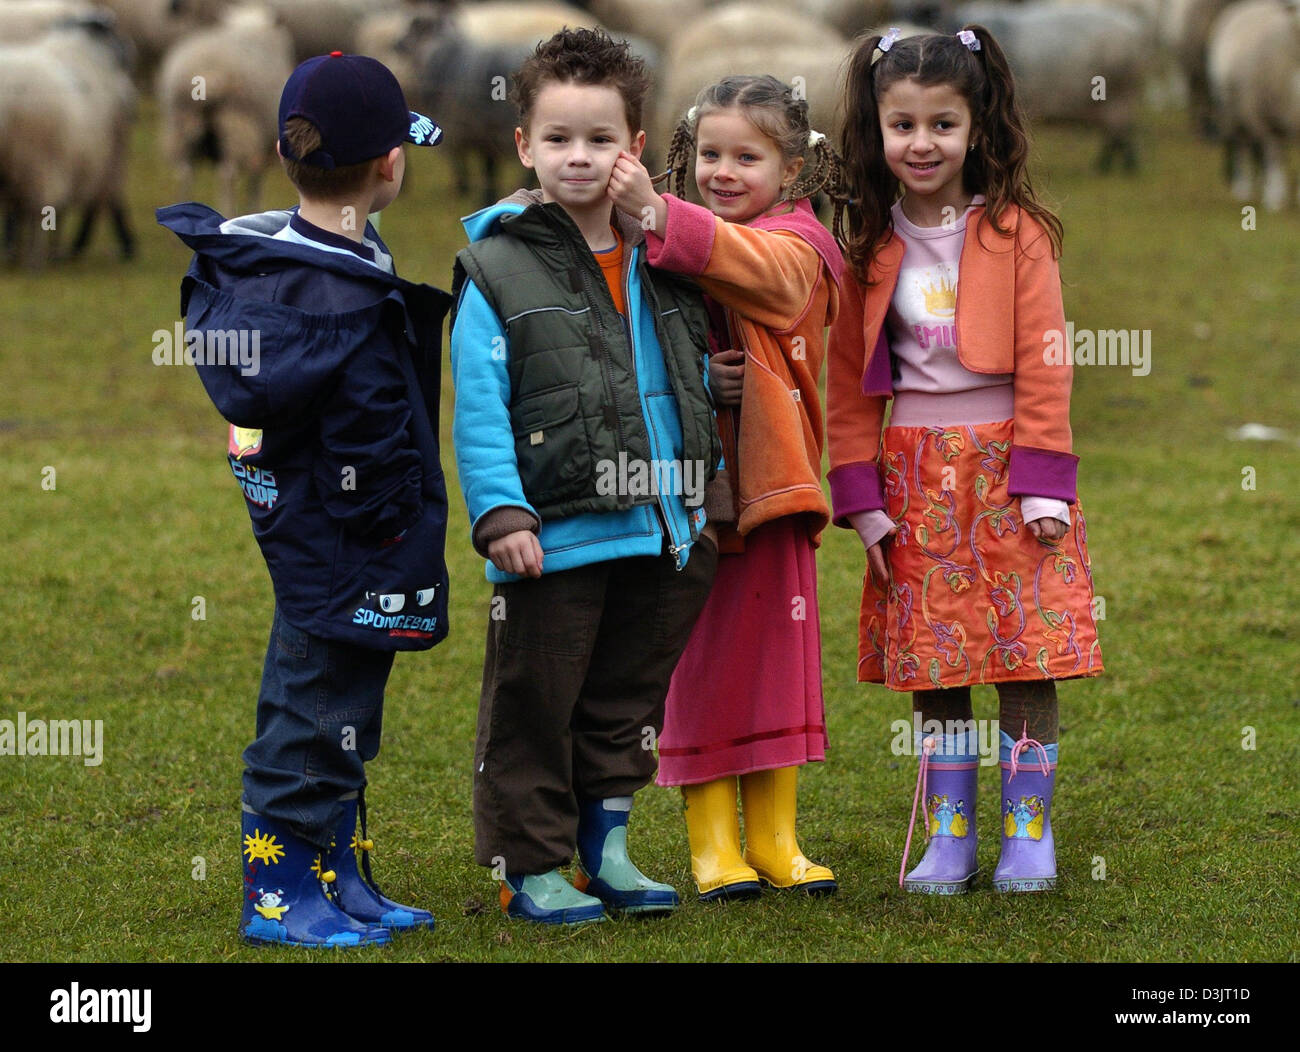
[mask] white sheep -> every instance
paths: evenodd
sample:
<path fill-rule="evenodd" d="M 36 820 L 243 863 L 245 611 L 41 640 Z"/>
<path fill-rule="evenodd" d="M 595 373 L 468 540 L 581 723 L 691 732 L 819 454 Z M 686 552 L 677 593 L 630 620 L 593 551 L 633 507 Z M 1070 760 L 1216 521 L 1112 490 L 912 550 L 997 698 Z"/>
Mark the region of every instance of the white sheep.
<path fill-rule="evenodd" d="M 357 48 L 357 34 L 365 18 L 385 10 L 400 7 L 400 0 L 258 0 L 275 13 L 280 24 L 287 28 L 293 40 L 295 61 L 300 62 L 308 58 L 338 50 L 348 53 L 367 53 Z"/>
<path fill-rule="evenodd" d="M 1138 166 L 1133 132 L 1146 77 L 1154 65 L 1151 50 L 1144 44 L 1146 29 L 1136 14 L 1105 3 L 1050 3 L 1019 5 L 989 0 L 978 0 L 955 9 L 955 23 L 985 25 L 1004 50 L 1016 80 L 1017 92 L 1030 119 L 1056 123 L 1078 123 L 1101 128 L 1104 137 L 1097 163 L 1100 170 L 1107 171 L 1116 156 L 1130 172 Z"/>
<path fill-rule="evenodd" d="M 431 2 L 413 3 L 372 13 L 365 17 L 356 31 L 355 44 L 357 53 L 375 57 L 393 71 L 409 100 L 421 92 L 419 56 L 443 25 L 450 25 L 476 43 L 484 45 L 523 42 L 533 45 L 565 27 L 594 27 L 599 25 L 588 12 L 570 5 L 539 0 L 486 0 L 472 5 L 435 4 Z M 456 148 L 448 143 L 451 153 Z"/>
<path fill-rule="evenodd" d="M 1274 0 L 1245 0 L 1226 9 L 1215 22 L 1208 39 L 1207 74 L 1218 126 L 1225 142 L 1234 196 L 1240 201 L 1250 201 L 1254 182 L 1254 160 L 1258 157 L 1263 175 L 1262 201 L 1266 209 L 1276 211 L 1285 207 L 1288 198 L 1286 159 L 1287 142 L 1300 138 L 1300 5 Z"/>
<path fill-rule="evenodd" d="M 244 176 L 248 206 L 255 210 L 259 205 L 261 177 L 275 158 L 274 145 L 278 136 L 278 104 L 282 88 L 293 68 L 293 45 L 289 34 L 264 8 L 233 8 L 221 24 L 197 32 L 177 43 L 165 57 L 158 75 L 157 90 L 161 119 L 160 145 L 164 158 L 179 173 L 181 197 L 190 195 L 195 161 L 216 161 L 220 183 L 220 207 L 226 216 L 237 214 L 237 180 Z"/>
<path fill-rule="evenodd" d="M 573 28 L 595 28 L 602 25 L 592 13 L 575 6 L 550 0 L 483 0 L 477 3 L 461 5 L 455 8 L 455 22 L 471 39 L 483 43 L 508 40 L 537 43 L 548 38 L 566 26 Z"/>
<path fill-rule="evenodd" d="M 631 33 L 650 41 L 665 52 L 673 47 L 679 34 L 687 30 L 697 18 L 707 16 L 712 9 L 724 5 L 729 0 L 591 0 L 591 12 L 612 32 Z M 750 4 L 775 7 L 786 13 L 803 17 L 815 23 L 828 25 L 847 37 L 852 37 L 873 22 L 884 19 L 893 8 L 890 0 L 801 0 L 796 5 L 788 0 L 750 0 Z"/>
<path fill-rule="evenodd" d="M 649 40 L 658 48 L 666 52 L 676 34 L 697 17 L 716 4 L 719 0 L 590 0 L 591 14 L 613 33 L 631 33 Z"/>
<path fill-rule="evenodd" d="M 115 15 L 118 32 L 133 44 L 137 57 L 136 73 L 145 89 L 163 54 L 183 37 L 218 21 L 225 9 L 231 6 L 230 0 L 96 0 L 97 5 L 111 11 Z"/>
<path fill-rule="evenodd" d="M 707 11 L 676 35 L 663 60 L 660 96 L 660 119 L 654 145 L 666 151 L 675 128 L 702 89 L 731 74 L 770 74 L 790 86 L 808 102 L 811 127 L 830 135 L 834 129 L 836 108 L 842 93 L 843 67 L 851 46 L 836 29 L 803 15 L 760 4 L 738 3 Z"/>
<path fill-rule="evenodd" d="M 8 0 L 0 3 L 0 43 L 11 44 L 34 39 L 58 23 L 95 13 L 94 5 L 83 0 Z"/>
<path fill-rule="evenodd" d="M 43 266 L 51 254 L 52 233 L 57 234 L 61 217 L 82 208 L 85 212 L 73 254 L 86 246 L 98 208 L 107 207 L 113 216 L 124 258 L 132 257 L 135 245 L 126 216 L 124 185 L 129 136 L 136 109 L 136 94 L 130 75 L 131 50 L 113 29 L 111 15 L 100 13 L 52 28 L 35 40 L 0 46 L 0 201 L 19 257 L 31 267 Z"/>

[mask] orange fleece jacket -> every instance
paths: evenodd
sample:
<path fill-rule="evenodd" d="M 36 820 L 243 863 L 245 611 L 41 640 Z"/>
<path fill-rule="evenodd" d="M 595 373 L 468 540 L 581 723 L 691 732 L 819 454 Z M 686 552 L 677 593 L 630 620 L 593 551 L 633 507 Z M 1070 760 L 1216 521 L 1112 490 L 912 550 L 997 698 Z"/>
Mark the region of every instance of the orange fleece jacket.
<path fill-rule="evenodd" d="M 668 216 L 663 237 L 647 232 L 649 264 L 691 276 L 724 307 L 733 345 L 746 355 L 736 452 L 727 466 L 738 501 L 737 529 L 742 536 L 766 522 L 789 515 L 806 513 L 810 538 L 818 545 L 830 513 L 820 480 L 824 431 L 818 382 L 825 354 L 825 329 L 837 315 L 843 258 L 828 231 L 819 223 L 805 199 L 777 215 L 765 214 L 746 224 L 725 222 L 702 208 L 667 194 Z"/>

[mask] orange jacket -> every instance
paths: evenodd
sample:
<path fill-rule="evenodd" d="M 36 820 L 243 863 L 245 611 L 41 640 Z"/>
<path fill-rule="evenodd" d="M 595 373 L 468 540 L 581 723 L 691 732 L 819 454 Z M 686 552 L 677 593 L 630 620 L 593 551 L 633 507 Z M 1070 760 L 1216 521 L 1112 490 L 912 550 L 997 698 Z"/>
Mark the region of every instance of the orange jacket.
<path fill-rule="evenodd" d="M 737 495 L 737 530 L 743 535 L 764 523 L 787 515 L 807 513 L 809 534 L 816 545 L 829 519 L 829 507 L 820 484 L 824 431 L 818 383 L 825 354 L 825 328 L 836 317 L 843 258 L 829 233 L 817 220 L 806 200 L 799 201 L 783 214 L 762 216 L 747 224 L 727 223 L 703 208 L 666 194 L 668 218 L 663 238 L 648 232 L 650 265 L 692 276 L 725 310 L 732 345 L 747 355 L 734 450 L 723 453 Z"/>
<path fill-rule="evenodd" d="M 1009 469 L 1009 493 L 1076 500 L 1077 457 L 1072 454 L 1069 407 L 1072 363 L 1048 364 L 1046 352 L 1055 331 L 1063 341 L 1066 330 L 1058 265 L 1046 231 L 1033 217 L 1010 205 L 1000 223 L 1010 233 L 1000 236 L 985 219 L 982 205 L 970 212 L 959 264 L 956 313 L 957 357 L 964 368 L 980 374 L 1012 373 L 1014 398 L 1013 440 Z M 893 393 L 885 320 L 905 249 L 899 237 L 892 233 L 871 261 L 866 287 L 850 274 L 843 283 L 841 309 L 831 329 L 828 351 L 827 420 L 832 498 L 836 525 L 848 526 L 847 514 L 884 507 L 878 464 L 886 403 Z"/>

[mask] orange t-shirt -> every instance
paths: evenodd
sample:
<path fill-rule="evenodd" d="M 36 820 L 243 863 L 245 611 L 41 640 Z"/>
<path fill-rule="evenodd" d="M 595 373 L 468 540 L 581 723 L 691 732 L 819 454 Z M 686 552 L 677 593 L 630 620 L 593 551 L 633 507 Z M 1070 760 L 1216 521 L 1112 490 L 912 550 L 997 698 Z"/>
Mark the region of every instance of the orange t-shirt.
<path fill-rule="evenodd" d="M 620 314 L 626 315 L 626 305 L 622 280 L 623 242 L 619 231 L 614 231 L 616 244 L 610 249 L 593 253 L 609 288 L 615 305 Z"/>

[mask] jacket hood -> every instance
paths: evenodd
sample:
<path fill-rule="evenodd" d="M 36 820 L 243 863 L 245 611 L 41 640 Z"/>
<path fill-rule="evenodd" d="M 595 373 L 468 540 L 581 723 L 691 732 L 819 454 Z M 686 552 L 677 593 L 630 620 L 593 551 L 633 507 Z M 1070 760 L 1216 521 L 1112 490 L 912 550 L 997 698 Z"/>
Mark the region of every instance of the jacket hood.
<path fill-rule="evenodd" d="M 482 240 L 499 232 L 500 222 L 504 217 L 521 213 L 532 203 L 542 203 L 541 190 L 519 189 L 507 197 L 472 214 L 461 219 L 462 224 L 471 242 Z"/>
<path fill-rule="evenodd" d="M 793 210 L 785 214 L 763 215 L 747 224 L 751 227 L 768 230 L 788 230 L 800 236 L 816 250 L 837 284 L 840 284 L 845 265 L 843 256 L 833 236 L 817 218 L 807 198 L 800 198 L 794 205 Z"/>
<path fill-rule="evenodd" d="M 293 211 L 288 209 L 273 210 L 242 216 L 227 220 L 210 207 L 195 201 L 157 209 L 156 221 L 173 232 L 194 251 L 232 270 L 249 271 L 294 263 L 303 263 L 317 269 L 399 285 L 406 282 L 352 254 L 321 252 L 309 246 L 275 239 L 275 235 L 288 226 Z M 365 235 L 369 241 L 382 244 L 372 225 L 366 222 Z"/>
<path fill-rule="evenodd" d="M 417 287 L 356 257 L 274 239 L 273 235 L 288 223 L 291 211 L 279 210 L 225 220 L 209 206 L 190 203 L 159 209 L 156 218 L 196 252 L 181 286 L 181 313 L 187 320 L 183 331 L 178 323 L 173 354 L 195 365 L 208 394 L 226 419 L 240 427 L 258 428 L 295 419 L 327 396 L 340 368 L 354 354 L 363 353 L 386 312 L 397 312 L 400 327 L 407 321 L 403 290 Z M 345 303 L 354 309 L 314 311 L 278 301 L 275 294 L 282 280 L 300 279 L 309 267 L 317 294 L 312 300 L 326 304 Z M 379 239 L 368 224 L 367 235 Z"/>
<path fill-rule="evenodd" d="M 565 214 L 562 206 L 554 203 L 544 203 L 541 189 L 520 189 L 496 203 L 462 219 L 462 223 L 472 243 L 502 232 L 502 226 L 513 226 L 512 232 L 527 237 L 534 231 L 540 232 L 550 228 L 539 225 L 546 222 L 539 213 L 543 209 Z M 612 222 L 618 230 L 625 248 L 630 248 L 645 241 L 644 230 L 635 218 L 613 208 Z M 538 211 L 521 221 L 524 226 L 514 226 L 507 218 L 520 215 L 535 207 Z M 532 225 L 535 217 L 539 226 Z"/>

